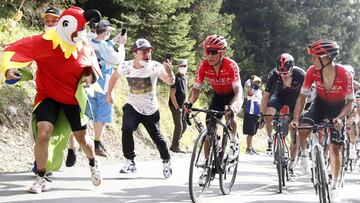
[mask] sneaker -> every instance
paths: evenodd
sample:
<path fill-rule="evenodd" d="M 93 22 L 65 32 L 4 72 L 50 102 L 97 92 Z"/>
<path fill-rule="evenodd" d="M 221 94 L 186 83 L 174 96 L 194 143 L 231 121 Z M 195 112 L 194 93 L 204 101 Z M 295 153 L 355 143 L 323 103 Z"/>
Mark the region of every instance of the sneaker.
<path fill-rule="evenodd" d="M 171 151 L 175 153 L 187 153 L 183 150 L 182 150 L 178 147 L 176 147 L 172 145 L 169 149 Z"/>
<path fill-rule="evenodd" d="M 267 148 L 266 150 L 268 155 L 270 155 L 268 156 L 272 155 L 272 141 L 273 143 L 271 135 L 268 139 Z"/>
<path fill-rule="evenodd" d="M 198 182 L 199 186 L 203 187 L 203 185 L 204 187 L 206 183 L 208 178 L 207 177 L 207 171 L 205 170 L 203 170 L 199 178 Z"/>
<path fill-rule="evenodd" d="M 67 157 L 66 160 L 66 165 L 67 167 L 71 167 L 75 165 L 76 161 L 76 154 L 74 149 L 69 148 L 68 151 Z"/>
<path fill-rule="evenodd" d="M 135 163 L 133 160 L 127 159 L 125 164 L 121 170 L 120 169 L 120 173 L 136 173 L 137 171 Z"/>
<path fill-rule="evenodd" d="M 39 194 L 46 190 L 47 189 L 46 186 L 46 181 L 45 177 L 36 176 L 35 181 L 35 183 L 30 187 L 28 191 L 31 193 L 34 193 Z"/>
<path fill-rule="evenodd" d="M 95 159 L 95 163 L 94 167 L 90 166 L 92 182 L 94 186 L 99 186 L 101 183 L 103 179 L 100 168 L 100 165 L 98 161 L 96 160 Z"/>
<path fill-rule="evenodd" d="M 300 166 L 303 171 L 308 174 L 310 171 L 309 161 L 309 157 L 307 156 L 301 156 L 300 159 Z"/>
<path fill-rule="evenodd" d="M 252 153 L 255 155 L 259 155 L 259 153 L 254 149 L 256 148 L 251 148 Z"/>
<path fill-rule="evenodd" d="M 170 176 L 171 178 L 172 172 L 171 162 L 169 159 L 168 161 L 164 161 L 163 164 L 163 174 L 165 179 L 169 178 Z"/>
<path fill-rule="evenodd" d="M 231 140 L 230 145 L 231 152 L 228 155 L 229 160 L 230 162 L 234 161 L 238 158 L 239 152 L 239 143 L 237 142 L 232 142 Z"/>
<path fill-rule="evenodd" d="M 247 148 L 246 150 L 246 154 L 250 155 L 254 155 L 253 151 L 251 149 Z"/>
<path fill-rule="evenodd" d="M 355 144 L 350 144 L 349 155 L 349 159 L 354 160 L 357 158 Z"/>
<path fill-rule="evenodd" d="M 330 198 L 331 202 L 341 202 L 341 198 L 340 196 L 339 189 L 337 188 L 333 188 L 332 190 L 331 188 L 330 194 Z"/>

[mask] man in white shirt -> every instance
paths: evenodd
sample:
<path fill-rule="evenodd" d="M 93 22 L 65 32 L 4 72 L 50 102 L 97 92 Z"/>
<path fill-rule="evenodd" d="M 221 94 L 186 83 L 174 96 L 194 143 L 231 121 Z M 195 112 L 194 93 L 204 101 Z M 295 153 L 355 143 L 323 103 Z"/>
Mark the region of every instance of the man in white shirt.
<path fill-rule="evenodd" d="M 136 40 L 132 48 L 134 59 L 119 65 L 118 69 L 115 71 L 110 80 L 107 93 L 107 100 L 109 103 L 113 103 L 113 98 L 112 93 L 118 79 L 122 75 L 126 78 L 128 95 L 127 103 L 123 107 L 122 139 L 123 153 L 127 160 L 120 172 L 123 173 L 131 173 L 136 172 L 136 168 L 134 160 L 135 156 L 134 147 L 133 131 L 135 131 L 140 123 L 144 125 L 150 136 L 156 145 L 160 153 L 160 156 L 163 161 L 163 173 L 165 178 L 169 178 L 172 174 L 172 170 L 170 160 L 170 155 L 164 138 L 160 133 L 160 118 L 158 101 L 156 95 L 156 87 L 157 79 L 159 78 L 169 85 L 173 85 L 175 81 L 175 78 L 170 61 L 165 61 L 163 65 L 156 61 L 151 60 L 151 55 L 153 48 L 149 42 L 145 39 L 141 38 L 141 39 Z"/>

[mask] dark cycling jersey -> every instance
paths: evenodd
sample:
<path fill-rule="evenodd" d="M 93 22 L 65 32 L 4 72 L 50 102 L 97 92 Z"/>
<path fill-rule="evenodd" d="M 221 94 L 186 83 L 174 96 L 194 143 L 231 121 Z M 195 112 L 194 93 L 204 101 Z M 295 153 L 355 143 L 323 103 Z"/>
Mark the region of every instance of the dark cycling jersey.
<path fill-rule="evenodd" d="M 317 96 L 322 100 L 330 104 L 340 103 L 345 100 L 350 100 L 355 98 L 354 93 L 352 77 L 350 73 L 346 69 L 343 65 L 337 64 L 336 67 L 336 75 L 332 87 L 328 91 L 324 88 L 321 74 L 320 70 L 315 70 L 313 65 L 307 70 L 304 83 L 301 89 L 301 93 L 305 95 L 310 95 L 310 88 L 312 83 L 315 83 L 316 87 Z"/>
<path fill-rule="evenodd" d="M 238 66 L 235 61 L 228 58 L 224 58 L 218 74 L 215 73 L 213 66 L 210 65 L 207 60 L 201 61 L 198 65 L 195 78 L 194 88 L 200 89 L 203 83 L 205 76 L 207 80 L 216 94 L 222 95 L 226 95 L 234 93 L 234 88 L 241 86 L 239 74 L 239 70 Z"/>
<path fill-rule="evenodd" d="M 291 87 L 286 87 L 283 89 L 287 91 L 299 93 L 301 89 L 302 84 L 304 80 L 305 71 L 302 69 L 298 67 L 294 66 L 292 69 L 292 82 L 290 86 Z M 280 75 L 277 74 L 276 69 L 275 67 L 269 74 L 265 89 L 265 91 L 273 93 L 276 89 L 284 87 L 283 86 L 283 82 Z"/>

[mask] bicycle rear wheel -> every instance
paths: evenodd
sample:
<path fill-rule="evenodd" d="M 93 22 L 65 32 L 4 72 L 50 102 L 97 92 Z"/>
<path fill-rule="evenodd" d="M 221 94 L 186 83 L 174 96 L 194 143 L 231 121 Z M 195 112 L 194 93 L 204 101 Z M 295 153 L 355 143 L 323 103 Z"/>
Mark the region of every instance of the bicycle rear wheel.
<path fill-rule="evenodd" d="M 316 182 L 318 194 L 319 194 L 319 199 L 320 203 L 323 203 L 330 202 L 330 197 L 328 185 L 327 176 L 325 172 L 326 169 L 325 168 L 324 158 L 320 150 L 322 150 L 323 149 L 316 148 L 316 163 L 315 170 L 317 182 Z"/>
<path fill-rule="evenodd" d="M 222 194 L 226 195 L 230 193 L 235 181 L 237 173 L 238 159 L 230 161 L 228 157 L 232 150 L 231 151 L 229 140 L 229 136 L 228 132 L 223 134 L 222 151 L 218 157 L 221 164 L 221 168 L 222 170 L 220 174 L 219 175 L 219 179 L 220 189 L 222 193 Z"/>
<path fill-rule="evenodd" d="M 205 150 L 204 152 L 205 144 L 205 139 L 206 141 L 208 131 L 204 129 L 199 135 L 195 142 L 193 149 L 190 163 L 189 176 L 189 190 L 191 199 L 194 203 L 198 202 L 202 199 L 205 194 L 207 189 L 208 189 L 210 183 L 211 171 L 211 167 L 212 159 L 210 154 L 207 159 L 205 155 Z M 199 183 L 199 179 L 202 174 L 207 174 L 205 183 Z"/>
<path fill-rule="evenodd" d="M 277 171 L 278 177 L 279 193 L 282 193 L 283 181 L 284 176 L 283 172 L 284 172 L 282 164 L 283 160 L 282 153 L 282 145 L 281 140 L 279 135 L 277 135 L 276 138 L 275 159 L 275 160 Z"/>

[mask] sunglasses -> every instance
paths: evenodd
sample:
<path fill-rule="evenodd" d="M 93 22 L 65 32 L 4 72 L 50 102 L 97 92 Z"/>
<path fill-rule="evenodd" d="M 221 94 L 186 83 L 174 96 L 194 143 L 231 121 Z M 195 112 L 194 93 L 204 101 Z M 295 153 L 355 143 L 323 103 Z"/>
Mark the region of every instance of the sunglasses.
<path fill-rule="evenodd" d="M 206 55 L 215 55 L 219 53 L 219 50 L 213 49 L 209 49 L 207 50 L 206 51 Z"/>
<path fill-rule="evenodd" d="M 289 74 L 289 71 L 285 72 L 281 72 L 277 71 L 277 74 L 280 75 L 285 75 Z"/>

